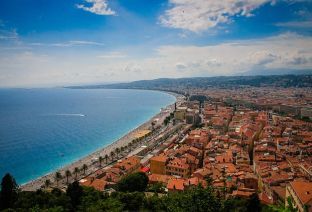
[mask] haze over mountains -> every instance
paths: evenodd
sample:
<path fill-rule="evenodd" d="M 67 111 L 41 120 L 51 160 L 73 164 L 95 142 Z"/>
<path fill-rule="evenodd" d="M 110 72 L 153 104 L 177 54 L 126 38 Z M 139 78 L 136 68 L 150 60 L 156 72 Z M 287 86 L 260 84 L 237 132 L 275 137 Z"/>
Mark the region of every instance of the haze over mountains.
<path fill-rule="evenodd" d="M 171 78 L 163 78 L 152 80 L 145 80 L 137 81 L 126 83 L 104 84 L 93 85 L 85 86 L 70 86 L 67 88 L 91 88 L 95 89 L 99 88 L 112 89 L 146 89 L 165 90 L 169 90 L 173 91 L 188 88 L 194 89 L 199 88 L 208 88 L 212 87 L 223 88 L 237 87 L 252 86 L 258 87 L 265 86 L 288 87 L 312 87 L 312 74 L 304 75 L 281 75 L 259 76 L 231 76 L 209 77 L 187 78 L 169 79 Z"/>

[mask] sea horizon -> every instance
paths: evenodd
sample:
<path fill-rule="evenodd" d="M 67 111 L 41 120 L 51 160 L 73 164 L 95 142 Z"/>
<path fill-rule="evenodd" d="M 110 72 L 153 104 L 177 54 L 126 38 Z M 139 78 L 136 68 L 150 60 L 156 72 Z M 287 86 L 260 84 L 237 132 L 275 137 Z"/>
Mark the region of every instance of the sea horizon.
<path fill-rule="evenodd" d="M 110 144 L 147 121 L 160 112 L 160 109 L 175 102 L 175 97 L 165 92 L 145 90 L 101 89 L 78 89 L 56 88 L 5 88 L 0 90 L 0 125 L 0 174 L 4 175 L 7 171 L 14 175 L 18 184 L 24 184 L 55 171 L 84 157 Z"/>

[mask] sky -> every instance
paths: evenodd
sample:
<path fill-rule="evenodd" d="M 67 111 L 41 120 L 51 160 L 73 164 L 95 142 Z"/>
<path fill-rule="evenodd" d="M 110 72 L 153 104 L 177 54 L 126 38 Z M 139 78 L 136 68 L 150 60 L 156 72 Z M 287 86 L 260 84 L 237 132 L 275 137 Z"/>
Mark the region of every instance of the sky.
<path fill-rule="evenodd" d="M 238 75 L 261 74 L 273 74 L 308 71 L 312 68 L 312 0 L 306 0 L 0 0 L 0 87 L 41 87 L 124 82 L 147 79 Z"/>

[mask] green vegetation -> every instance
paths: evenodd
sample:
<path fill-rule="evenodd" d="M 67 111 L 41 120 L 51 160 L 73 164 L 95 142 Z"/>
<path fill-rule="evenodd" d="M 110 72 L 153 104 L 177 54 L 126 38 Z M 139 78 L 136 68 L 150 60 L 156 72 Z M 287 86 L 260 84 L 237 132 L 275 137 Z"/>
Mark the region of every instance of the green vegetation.
<path fill-rule="evenodd" d="M 69 177 L 73 176 L 72 175 L 70 171 L 71 170 L 66 170 L 65 173 L 66 178 L 66 182 L 68 185 L 68 181 Z"/>
<path fill-rule="evenodd" d="M 14 203 L 17 199 L 18 193 L 18 187 L 16 183 L 14 178 L 9 174 L 6 174 L 3 178 L 1 183 L 0 202 L 0 209 L 4 209 L 12 207 Z"/>
<path fill-rule="evenodd" d="M 118 191 L 125 192 L 136 192 L 134 191 L 142 192 L 146 190 L 148 182 L 148 178 L 145 174 L 141 172 L 136 172 L 138 173 L 131 174 L 123 178 L 118 182 L 117 187 L 116 187 Z"/>
<path fill-rule="evenodd" d="M 83 170 L 83 173 L 85 176 L 86 172 L 87 168 L 88 170 L 88 166 L 85 164 L 84 163 L 81 169 Z"/>
<path fill-rule="evenodd" d="M 166 211 L 170 212 L 181 211 L 185 211 L 189 212 L 194 211 L 214 211 L 218 212 L 237 211 L 251 211 L 255 212 L 260 211 L 290 211 L 285 209 L 272 206 L 265 206 L 261 205 L 257 195 L 252 196 L 250 199 L 230 198 L 224 200 L 212 187 L 204 188 L 200 186 L 191 188 L 183 192 L 176 192 L 165 194 L 155 193 L 163 190 L 162 185 L 150 186 L 147 190 L 156 192 L 148 194 L 144 192 L 147 188 L 147 176 L 143 173 L 134 173 L 123 178 L 117 186 L 116 191 L 109 194 L 105 192 L 101 192 L 89 187 L 81 187 L 77 181 L 69 185 L 65 193 L 57 188 L 51 191 L 43 190 L 38 190 L 34 192 L 24 191 L 19 191 L 18 187 L 13 177 L 8 174 L 2 179 L 0 197 L 0 201 L 1 211 L 53 211 L 57 212 L 66 211 L 86 211 L 90 212 L 105 211 Z"/>
<path fill-rule="evenodd" d="M 80 172 L 80 169 L 77 167 L 75 167 L 73 173 L 75 176 L 75 180 L 77 180 L 77 177 Z"/>
<path fill-rule="evenodd" d="M 165 118 L 163 122 L 164 125 L 167 126 L 169 124 L 170 120 L 174 118 L 174 113 L 170 113 L 170 115 Z"/>
<path fill-rule="evenodd" d="M 102 167 L 103 157 L 101 155 L 98 160 L 99 160 L 100 167 Z"/>
<path fill-rule="evenodd" d="M 54 177 L 57 183 L 57 187 L 59 183 L 59 182 L 63 177 L 60 172 L 56 172 Z"/>

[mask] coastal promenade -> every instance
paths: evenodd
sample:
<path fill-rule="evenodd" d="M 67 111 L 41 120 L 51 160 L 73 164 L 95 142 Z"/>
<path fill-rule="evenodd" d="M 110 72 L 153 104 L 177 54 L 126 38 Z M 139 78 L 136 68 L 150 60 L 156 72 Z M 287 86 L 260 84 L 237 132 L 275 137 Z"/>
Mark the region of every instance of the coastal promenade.
<path fill-rule="evenodd" d="M 150 138 L 145 138 L 150 141 L 154 136 L 161 134 L 165 130 L 162 124 L 167 116 L 174 111 L 174 103 L 161 110 L 161 112 L 156 115 L 149 120 L 125 135 L 111 144 L 99 150 L 92 153 L 87 156 L 57 170 L 34 180 L 20 186 L 21 190 L 28 191 L 34 191 L 41 188 L 45 186 L 46 181 L 49 181 L 51 183 L 50 187 L 57 187 L 65 190 L 67 184 L 66 180 L 65 173 L 68 169 L 72 173 L 68 180 L 73 182 L 74 178 L 74 170 L 78 168 L 81 170 L 78 174 L 77 177 L 78 180 L 93 173 L 100 168 L 101 168 L 97 159 L 100 157 L 104 158 L 106 155 L 111 156 L 111 152 L 115 152 L 116 149 L 128 146 L 133 140 L 137 138 L 137 135 L 144 131 L 151 129 L 153 122 L 160 127 L 155 132 L 150 135 Z M 171 93 L 171 95 L 175 95 L 176 99 L 176 104 L 179 105 L 184 100 L 183 96 Z M 129 154 L 136 149 L 130 148 L 120 154 L 121 157 Z M 64 177 L 57 183 L 55 179 L 56 172 L 58 172 Z M 102 168 L 114 162 L 117 158 L 112 159 L 110 156 L 107 162 L 107 164 L 103 164 Z M 82 167 L 86 164 L 87 168 L 83 174 Z"/>

